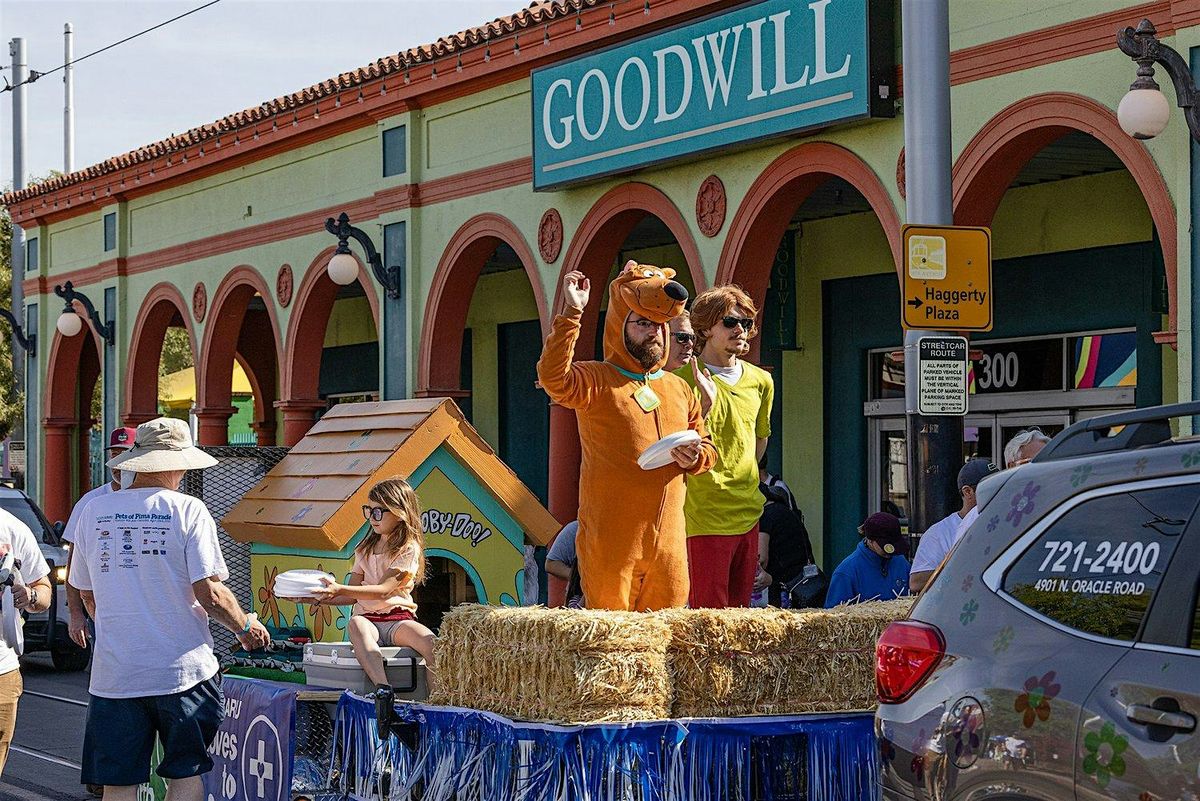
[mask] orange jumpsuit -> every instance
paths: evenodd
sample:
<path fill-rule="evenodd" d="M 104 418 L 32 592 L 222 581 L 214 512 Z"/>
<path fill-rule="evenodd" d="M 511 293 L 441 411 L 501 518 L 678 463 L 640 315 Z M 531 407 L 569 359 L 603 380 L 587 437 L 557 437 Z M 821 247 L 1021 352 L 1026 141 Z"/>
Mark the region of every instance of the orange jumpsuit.
<path fill-rule="evenodd" d="M 653 281 L 626 270 L 612 283 L 604 334 L 604 361 L 573 362 L 573 355 L 580 330 L 581 311 L 570 308 L 555 317 L 538 366 L 539 381 L 555 403 L 576 410 L 582 451 L 577 559 L 586 605 L 590 608 L 643 611 L 685 606 L 689 589 L 684 513 L 684 470 L 673 462 L 656 470 L 644 471 L 637 464 L 638 455 L 663 436 L 690 428 L 702 436 L 699 462 L 687 472 L 698 475 L 712 468 L 717 453 L 704 427 L 699 403 L 686 381 L 661 370 L 661 363 L 648 376 L 624 346 L 624 327 L 633 303 L 638 314 L 663 325 L 666 346 L 666 322 L 682 308 L 681 300 L 673 313 L 656 293 Z M 656 409 L 645 412 L 633 394 L 647 383 L 661 401 Z M 674 275 L 671 270 L 657 270 L 660 285 Z"/>

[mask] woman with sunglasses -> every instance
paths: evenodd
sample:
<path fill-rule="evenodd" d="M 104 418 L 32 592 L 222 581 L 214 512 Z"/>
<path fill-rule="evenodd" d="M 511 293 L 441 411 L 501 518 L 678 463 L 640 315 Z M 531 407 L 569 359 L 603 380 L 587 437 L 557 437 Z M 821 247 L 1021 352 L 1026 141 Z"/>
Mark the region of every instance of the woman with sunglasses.
<path fill-rule="evenodd" d="M 770 374 L 745 360 L 756 331 L 757 309 L 749 296 L 737 286 L 727 285 L 708 290 L 696 298 L 690 311 L 699 356 L 677 373 L 695 389 L 718 455 L 716 466 L 704 475 L 688 476 L 685 506 L 690 583 L 689 605 L 694 608 L 748 607 L 754 587 L 759 550 L 759 521 L 762 511 L 758 463 L 766 448 L 774 390 Z"/>
<path fill-rule="evenodd" d="M 393 477 L 375 484 L 368 493 L 368 504 L 361 507 L 371 529 L 355 550 L 355 558 L 348 585 L 324 580 L 326 587 L 314 593 L 319 602 L 338 605 L 355 604 L 347 628 L 356 658 L 367 675 L 377 686 L 376 707 L 390 709 L 393 692 L 387 678 L 381 647 L 401 646 L 415 649 L 425 660 L 427 668 L 432 674 L 434 634 L 416 619 L 417 606 L 412 597 L 412 591 L 423 583 L 425 575 L 424 541 L 419 504 L 415 492 L 404 479 Z"/>

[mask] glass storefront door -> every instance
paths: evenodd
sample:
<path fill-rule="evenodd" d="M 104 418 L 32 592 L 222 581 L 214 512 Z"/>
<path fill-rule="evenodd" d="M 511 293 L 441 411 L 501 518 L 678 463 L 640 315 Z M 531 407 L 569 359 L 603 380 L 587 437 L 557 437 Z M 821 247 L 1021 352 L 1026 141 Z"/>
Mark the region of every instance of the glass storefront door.
<path fill-rule="evenodd" d="M 872 444 L 872 511 L 889 511 L 904 520 L 908 515 L 907 450 L 904 417 L 880 417 L 873 419 Z M 1030 413 L 973 414 L 964 418 L 964 439 L 962 447 L 962 461 L 975 457 L 986 458 L 1003 468 L 1003 446 L 1018 432 L 1035 425 L 1051 438 L 1070 423 L 1070 415 L 1066 410 Z"/>

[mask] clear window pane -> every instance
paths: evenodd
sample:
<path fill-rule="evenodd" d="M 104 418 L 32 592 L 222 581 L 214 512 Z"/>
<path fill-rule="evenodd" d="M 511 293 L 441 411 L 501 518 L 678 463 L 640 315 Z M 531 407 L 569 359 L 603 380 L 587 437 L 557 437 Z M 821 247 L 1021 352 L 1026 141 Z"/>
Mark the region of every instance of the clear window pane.
<path fill-rule="evenodd" d="M 383 145 L 383 177 L 405 174 L 406 170 L 406 126 L 398 126 L 384 131 L 382 135 Z"/>
<path fill-rule="evenodd" d="M 103 215 L 103 222 L 104 249 L 106 252 L 116 249 L 116 212 Z"/>
<path fill-rule="evenodd" d="M 1115 494 L 1097 498 L 1074 508 L 1048 528 L 1005 574 L 1003 589 L 1030 609 L 1072 628 L 1108 638 L 1130 641 L 1137 637 L 1142 621 L 1200 496 L 1200 484 L 1191 484 Z"/>

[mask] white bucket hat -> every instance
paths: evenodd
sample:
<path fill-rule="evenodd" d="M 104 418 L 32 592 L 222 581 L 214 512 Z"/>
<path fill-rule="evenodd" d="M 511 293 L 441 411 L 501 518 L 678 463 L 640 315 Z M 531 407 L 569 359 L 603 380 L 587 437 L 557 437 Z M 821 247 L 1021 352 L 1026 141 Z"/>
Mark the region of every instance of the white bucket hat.
<path fill-rule="evenodd" d="M 160 417 L 138 426 L 133 447 L 105 463 L 108 468 L 119 469 L 137 473 L 150 473 L 207 468 L 218 464 L 217 460 L 194 446 L 188 424 L 180 419 Z"/>

